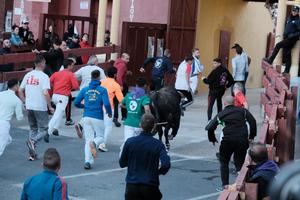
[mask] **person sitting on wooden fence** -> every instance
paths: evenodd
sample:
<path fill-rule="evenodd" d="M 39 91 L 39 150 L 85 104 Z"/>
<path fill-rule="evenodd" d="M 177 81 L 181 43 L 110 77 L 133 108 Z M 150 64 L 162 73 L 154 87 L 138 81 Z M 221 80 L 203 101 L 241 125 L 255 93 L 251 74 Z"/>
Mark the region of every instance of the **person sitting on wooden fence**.
<path fill-rule="evenodd" d="M 248 181 L 253 183 L 257 183 L 258 184 L 257 197 L 258 200 L 262 200 L 268 196 L 268 191 L 269 185 L 279 171 L 279 167 L 278 166 L 273 160 L 269 160 L 268 157 L 268 153 L 267 148 L 265 144 L 255 143 L 250 147 L 249 154 L 251 158 L 253 165 L 247 166 L 250 170 Z"/>
<path fill-rule="evenodd" d="M 24 45 L 22 40 L 19 35 L 19 26 L 15 25 L 12 26 L 13 33 L 12 31 L 10 40 L 12 44 L 13 45 L 17 47 L 23 46 Z"/>
<path fill-rule="evenodd" d="M 0 55 L 10 54 L 11 52 L 11 43 L 9 39 L 6 39 L 3 41 L 2 48 L 0 48 Z M 0 65 L 0 72 L 9 72 L 14 70 L 14 64 L 12 63 L 7 63 L 9 64 L 4 64 Z M 6 89 L 7 88 L 6 86 L 6 82 L 2 82 L 1 84 L 0 82 L 0 91 L 2 91 Z"/>

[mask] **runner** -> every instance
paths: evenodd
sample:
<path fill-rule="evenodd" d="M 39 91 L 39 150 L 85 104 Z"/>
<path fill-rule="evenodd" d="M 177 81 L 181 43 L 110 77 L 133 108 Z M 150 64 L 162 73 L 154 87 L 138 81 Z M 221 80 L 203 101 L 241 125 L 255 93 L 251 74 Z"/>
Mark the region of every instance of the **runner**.
<path fill-rule="evenodd" d="M 92 79 L 89 86 L 82 89 L 79 94 L 74 101 L 74 105 L 79 108 L 83 108 L 84 110 L 82 123 L 83 125 L 83 130 L 85 137 L 85 162 L 84 169 L 91 169 L 91 165 L 92 165 L 96 156 L 97 151 L 96 147 L 104 141 L 104 128 L 103 119 L 104 115 L 102 107 L 104 106 L 109 118 L 113 117 L 112 116 L 112 112 L 111 107 L 109 101 L 108 94 L 106 89 L 100 86 L 100 70 L 94 70 L 91 75 Z M 81 103 L 84 99 L 84 104 Z"/>
<path fill-rule="evenodd" d="M 48 76 L 43 72 L 45 68 L 45 58 L 41 55 L 37 55 L 34 62 L 35 66 L 35 69 L 27 73 L 24 78 L 20 86 L 19 93 L 22 102 L 26 104 L 26 108 L 28 112 L 28 120 L 30 128 L 28 141 L 26 143 L 29 149 L 29 160 L 31 161 L 36 160 L 37 156 L 36 151 L 36 146 L 37 142 L 44 138 L 47 134 L 48 128 L 48 110 L 54 114 L 54 110 L 51 105 L 51 98 L 48 92 L 50 88 L 50 81 Z"/>
<path fill-rule="evenodd" d="M 12 139 L 9 133 L 10 131 L 10 123 L 9 123 L 15 113 L 17 121 L 18 120 L 22 120 L 23 118 L 22 107 L 22 103 L 20 99 L 15 94 L 18 90 L 19 89 L 18 80 L 14 79 L 7 81 L 8 89 L 8 90 L 1 92 L 0 93 L 0 131 L 1 129 L 0 136 L 0 156 L 2 155 L 5 149 L 5 147 L 11 143 Z"/>
<path fill-rule="evenodd" d="M 57 72 L 56 72 L 50 77 L 50 81 L 51 87 L 53 90 L 52 102 L 56 105 L 56 108 L 54 114 L 49 122 L 48 127 L 49 127 L 48 132 L 48 133 L 44 138 L 46 142 L 49 142 L 49 134 L 54 134 L 52 135 L 58 136 L 59 134 L 59 129 L 62 119 L 63 121 L 63 116 L 72 90 L 77 90 L 79 89 L 79 85 L 77 80 L 72 72 L 73 66 L 74 68 L 74 64 L 73 60 L 69 59 L 65 59 L 63 62 L 64 70 Z"/>
<path fill-rule="evenodd" d="M 119 103 L 122 102 L 122 101 L 124 97 L 120 86 L 116 81 L 115 79 L 116 79 L 117 70 L 115 67 L 111 67 L 107 69 L 107 78 L 103 80 L 101 80 L 101 86 L 107 89 L 110 103 L 112 111 L 114 112 L 114 98 L 116 97 Z M 104 142 L 99 145 L 98 149 L 103 152 L 107 152 L 108 150 L 106 147 L 108 137 L 110 134 L 112 130 L 113 120 L 112 118 L 107 117 L 107 115 L 104 115 L 104 124 L 105 128 L 104 137 Z"/>
<path fill-rule="evenodd" d="M 131 92 L 126 95 L 122 102 L 123 107 L 126 107 L 127 111 L 127 117 L 124 123 L 125 127 L 124 128 L 124 143 L 129 138 L 140 134 L 142 130 L 140 127 L 140 122 L 141 118 L 144 113 L 151 113 L 150 108 L 150 99 L 146 94 L 145 90 L 146 84 L 146 80 L 143 78 L 138 78 L 136 82 L 136 86 Z"/>

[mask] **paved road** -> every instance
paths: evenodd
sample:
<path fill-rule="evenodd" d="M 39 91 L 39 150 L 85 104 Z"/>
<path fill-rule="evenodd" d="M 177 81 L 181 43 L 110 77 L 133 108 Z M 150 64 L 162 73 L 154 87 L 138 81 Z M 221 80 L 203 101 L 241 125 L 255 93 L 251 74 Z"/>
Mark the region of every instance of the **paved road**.
<path fill-rule="evenodd" d="M 198 200 L 203 199 L 212 200 L 217 198 L 218 194 L 214 188 L 220 185 L 219 164 L 215 157 L 218 146 L 213 146 L 207 142 L 207 136 L 204 128 L 207 122 L 206 111 L 206 96 L 197 97 L 195 102 L 188 110 L 184 116 L 178 136 L 172 141 L 170 154 L 172 162 L 172 167 L 167 175 L 161 177 L 161 190 L 166 200 Z M 126 170 L 119 168 L 118 163 L 119 148 L 122 142 L 123 136 L 123 128 L 114 128 L 109 141 L 109 152 L 103 153 L 99 153 L 92 170 L 88 171 L 83 169 L 84 148 L 84 141 L 76 138 L 73 127 L 67 127 L 63 126 L 60 137 L 51 136 L 49 145 L 43 142 L 39 142 L 37 150 L 40 155 L 49 147 L 56 147 L 62 156 L 62 169 L 60 173 L 67 180 L 70 198 L 76 200 L 94 200 L 98 199 L 107 200 L 119 200 L 123 198 Z M 22 189 L 22 185 L 26 178 L 41 171 L 41 164 L 42 160 L 31 162 L 27 161 L 27 150 L 25 143 L 28 128 L 26 120 L 19 122 L 12 121 L 13 128 L 11 131 L 13 142 L 6 150 L 0 160 L 0 200 L 18 200 Z M 258 90 L 249 90 L 248 94 L 251 105 L 251 110 L 255 115 L 260 124 L 262 117 L 260 109 L 258 105 Z M 74 109 L 73 116 L 75 120 L 79 120 L 81 111 Z M 231 173 L 231 181 L 235 179 L 235 175 Z M 231 165 L 231 172 L 233 169 L 233 165 Z"/>

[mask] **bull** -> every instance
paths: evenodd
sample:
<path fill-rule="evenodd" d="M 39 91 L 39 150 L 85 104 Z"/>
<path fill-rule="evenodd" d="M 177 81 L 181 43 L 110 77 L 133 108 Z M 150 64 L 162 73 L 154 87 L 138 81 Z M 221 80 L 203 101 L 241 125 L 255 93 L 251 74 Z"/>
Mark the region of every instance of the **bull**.
<path fill-rule="evenodd" d="M 169 87 L 165 87 L 156 92 L 151 92 L 150 96 L 152 103 L 152 111 L 157 121 L 156 126 L 156 130 L 155 128 L 154 133 L 158 133 L 159 137 L 159 140 L 162 141 L 162 137 L 164 134 L 165 140 L 165 144 L 168 151 L 170 149 L 170 145 L 169 140 L 172 140 L 177 134 L 180 126 L 181 110 L 180 104 L 181 102 L 181 97 L 179 93 L 177 92 L 175 88 Z M 172 129 L 172 131 L 170 135 L 169 134 L 170 129 Z"/>

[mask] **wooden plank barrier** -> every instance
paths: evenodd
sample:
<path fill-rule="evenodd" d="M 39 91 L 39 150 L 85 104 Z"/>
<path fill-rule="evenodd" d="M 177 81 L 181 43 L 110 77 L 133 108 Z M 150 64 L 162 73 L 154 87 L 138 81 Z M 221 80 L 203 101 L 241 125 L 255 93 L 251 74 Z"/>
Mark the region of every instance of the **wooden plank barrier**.
<path fill-rule="evenodd" d="M 265 91 L 261 93 L 261 104 L 264 110 L 265 116 L 262 126 L 259 132 L 258 142 L 268 145 L 268 153 L 269 159 L 272 159 L 281 165 L 289 161 L 294 159 L 295 138 L 296 122 L 297 87 L 289 88 L 289 75 L 281 75 L 281 67 L 275 67 L 262 60 L 261 66 L 264 71 L 264 75 L 262 80 Z M 248 170 L 248 166 L 251 162 L 251 158 L 247 155 L 241 170 L 233 185 L 235 189 L 233 190 L 224 190 L 220 195 L 218 199 L 221 200 L 257 200 L 257 184 L 247 183 Z"/>
<path fill-rule="evenodd" d="M 27 52 L 29 53 L 14 53 L 10 54 L 0 55 L 0 65 L 3 64 L 8 64 L 12 63 L 14 66 L 14 71 L 10 72 L 0 72 L 0 83 L 5 82 L 13 78 L 18 78 L 16 79 L 21 80 L 28 71 L 32 70 L 33 66 L 34 66 L 33 63 L 36 56 L 36 54 L 31 52 Z M 88 56 L 96 54 L 96 55 L 100 54 L 104 54 L 106 55 L 106 59 L 104 63 L 99 63 L 99 67 L 100 66 L 104 69 L 108 68 L 111 65 L 110 56 L 112 53 L 116 53 L 120 54 L 120 48 L 119 46 L 111 45 L 113 46 L 105 47 L 96 47 L 80 49 L 72 49 L 65 51 L 64 52 L 64 56 L 66 57 L 71 53 L 77 56 L 79 56 L 88 55 Z M 75 71 L 77 70 L 84 65 L 75 65 L 74 69 Z"/>

